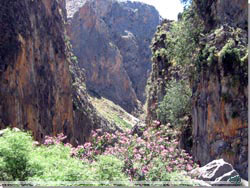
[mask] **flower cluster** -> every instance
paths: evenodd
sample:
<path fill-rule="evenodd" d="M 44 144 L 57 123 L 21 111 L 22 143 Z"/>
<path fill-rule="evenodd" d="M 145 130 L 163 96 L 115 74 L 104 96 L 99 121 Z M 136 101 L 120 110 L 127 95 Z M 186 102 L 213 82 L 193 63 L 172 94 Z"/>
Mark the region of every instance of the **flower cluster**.
<path fill-rule="evenodd" d="M 48 145 L 59 144 L 63 142 L 67 137 L 68 136 L 66 136 L 62 133 L 59 134 L 55 137 L 45 136 L 45 140 L 44 145 Z"/>
<path fill-rule="evenodd" d="M 91 132 L 91 140 L 83 145 L 72 147 L 69 143 L 64 145 L 70 147 L 72 156 L 90 162 L 95 161 L 98 155 L 112 155 L 124 161 L 124 172 L 129 176 L 131 180 L 138 180 L 147 179 L 150 174 L 150 170 L 154 168 L 155 162 L 153 161 L 160 161 L 164 165 L 164 169 L 168 172 L 184 171 L 189 171 L 198 166 L 193 161 L 192 156 L 191 156 L 183 150 L 178 148 L 178 136 L 179 132 L 168 125 L 161 125 L 157 120 L 152 126 L 145 128 L 142 136 L 140 137 L 136 134 L 132 135 L 132 131 L 122 132 L 115 131 L 113 134 L 104 132 L 100 129 Z M 46 145 L 53 144 L 57 144 L 63 141 L 66 137 L 61 134 L 55 138 L 47 137 L 45 143 Z"/>

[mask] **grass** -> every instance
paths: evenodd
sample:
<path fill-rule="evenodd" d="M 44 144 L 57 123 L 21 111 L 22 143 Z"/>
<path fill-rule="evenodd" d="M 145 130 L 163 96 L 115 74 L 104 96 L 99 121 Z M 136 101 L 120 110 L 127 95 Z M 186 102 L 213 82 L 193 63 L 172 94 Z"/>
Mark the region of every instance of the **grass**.
<path fill-rule="evenodd" d="M 118 126 L 122 129 L 129 129 L 133 127 L 139 120 L 140 119 L 138 119 L 127 112 L 122 108 L 111 101 L 105 98 L 101 97 L 102 98 L 97 98 L 90 96 L 90 99 L 95 108 L 96 108 L 97 112 L 107 119 L 109 121 L 116 124 Z"/>

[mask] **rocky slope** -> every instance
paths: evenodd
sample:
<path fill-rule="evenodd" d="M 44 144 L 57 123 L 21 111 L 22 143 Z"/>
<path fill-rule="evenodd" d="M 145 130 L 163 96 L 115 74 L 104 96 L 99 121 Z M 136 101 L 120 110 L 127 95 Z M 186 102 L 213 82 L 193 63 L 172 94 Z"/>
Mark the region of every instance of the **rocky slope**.
<path fill-rule="evenodd" d="M 195 71 L 189 77 L 192 93 L 192 131 L 193 143 L 192 152 L 197 161 L 204 165 L 216 158 L 221 158 L 233 165 L 243 178 L 248 179 L 248 138 L 247 115 L 247 107 L 248 99 L 247 94 L 248 86 L 247 59 L 248 61 L 247 44 L 247 2 L 242 0 L 240 1 L 199 1 L 194 0 L 192 8 L 197 14 L 204 27 L 203 31 L 196 40 L 195 49 L 190 56 L 190 63 L 189 68 Z M 166 86 L 170 78 L 174 78 L 178 80 L 180 75 L 184 74 L 180 72 L 185 69 L 174 66 L 175 62 L 170 62 L 169 55 L 164 53 L 166 48 L 171 53 L 166 42 L 171 25 L 170 21 L 166 21 L 159 27 L 152 45 L 153 53 L 155 57 L 152 66 L 152 72 L 149 81 L 150 86 L 149 91 L 147 108 L 148 112 L 147 120 L 150 122 L 157 117 L 155 112 L 166 93 Z"/>
<path fill-rule="evenodd" d="M 65 5 L 65 1 L 43 0 L 38 1 L 28 0 L 15 0 L 11 1 L 3 1 L 0 5 L 0 24 L 1 28 L 0 35 L 0 129 L 8 126 L 31 130 L 35 138 L 40 141 L 44 140 L 45 135 L 54 135 L 61 132 L 65 133 L 73 145 L 79 142 L 83 143 L 92 128 L 99 126 L 106 126 L 105 121 L 97 115 L 93 107 L 88 101 L 86 92 L 81 88 L 83 84 L 76 81 L 80 77 L 76 75 L 77 65 L 70 62 L 70 55 L 68 49 L 65 45 L 65 20 L 66 16 Z M 73 74 L 73 80 L 74 88 L 72 84 L 71 74 Z M 70 73 L 69 63 L 72 64 Z M 75 107 L 77 104 L 79 108 Z"/>
<path fill-rule="evenodd" d="M 87 86 L 88 90 L 103 96 L 120 105 L 129 112 L 135 111 L 139 107 L 138 98 L 141 102 L 145 101 L 144 91 L 145 89 L 147 76 L 150 69 L 150 61 L 151 53 L 148 47 L 156 27 L 159 23 L 159 15 L 155 8 L 141 3 L 121 2 L 110 0 L 105 1 L 101 0 L 94 1 L 90 0 L 84 1 L 81 0 L 77 1 L 67 0 L 67 6 L 70 23 L 68 27 L 69 35 L 72 42 L 74 52 L 78 59 L 80 67 L 85 68 L 87 77 Z"/>

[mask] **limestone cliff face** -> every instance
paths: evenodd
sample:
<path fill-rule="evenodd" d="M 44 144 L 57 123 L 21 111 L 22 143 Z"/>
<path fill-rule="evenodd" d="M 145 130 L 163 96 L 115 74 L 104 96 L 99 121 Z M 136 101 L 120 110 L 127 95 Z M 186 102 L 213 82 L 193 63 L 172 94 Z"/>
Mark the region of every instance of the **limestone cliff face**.
<path fill-rule="evenodd" d="M 202 165 L 216 158 L 220 157 L 231 163 L 234 167 L 244 178 L 248 179 L 248 126 L 247 122 L 248 86 L 248 79 L 247 66 L 248 62 L 247 43 L 247 2 L 242 0 L 240 1 L 219 1 L 210 2 L 212 1 L 204 1 L 202 6 L 208 8 L 209 12 L 205 17 L 201 16 L 206 24 L 207 33 L 200 40 L 200 54 L 203 54 L 198 72 L 198 80 L 193 83 L 192 111 L 193 123 L 193 133 L 194 143 L 193 152 L 197 159 L 201 161 Z M 199 11 L 201 5 L 195 1 Z"/>
<path fill-rule="evenodd" d="M 1 29 L 0 34 L 0 102 L 0 127 L 2 128 L 9 125 L 25 129 L 31 129 L 36 139 L 41 140 L 48 134 L 55 134 L 62 131 L 71 134 L 73 127 L 73 116 L 71 90 L 71 80 L 67 60 L 66 62 L 63 26 L 63 16 L 61 6 L 57 1 L 51 0 L 42 0 L 38 1 L 24 0 L 15 0 L 11 1 L 1 1 L 0 8 L 0 25 Z"/>
<path fill-rule="evenodd" d="M 45 0 L 34 1 L 32 0 L 14 0 L 10 1 L 1 1 L 0 8 L 0 113 L 0 129 L 8 126 L 31 130 L 35 138 L 40 141 L 44 140 L 45 135 L 55 135 L 62 132 L 66 134 L 70 142 L 74 144 L 79 143 L 83 143 L 88 137 L 91 129 L 99 127 L 107 128 L 107 123 L 103 118 L 99 117 L 93 107 L 88 100 L 87 93 L 82 89 L 84 82 L 77 72 L 77 64 L 73 64 L 70 58 L 69 50 L 65 44 L 65 22 L 66 16 L 65 1 Z M 71 69 L 68 67 L 71 63 Z M 73 78 L 72 82 L 71 74 Z M 75 80 L 80 79 L 80 81 Z"/>
<path fill-rule="evenodd" d="M 87 87 L 89 91 L 92 91 L 110 99 L 130 112 L 135 111 L 138 107 L 138 98 L 141 102 L 145 101 L 144 91 L 146 84 L 147 75 L 150 68 L 150 57 L 151 55 L 149 47 L 150 41 L 156 27 L 159 22 L 159 13 L 152 7 L 141 3 L 121 2 L 108 0 L 86 1 L 72 1 L 68 0 L 67 5 L 69 14 L 70 22 L 68 29 L 72 43 L 74 52 L 78 58 L 80 67 L 85 68 L 87 77 Z"/>
<path fill-rule="evenodd" d="M 204 32 L 200 34 L 196 48 L 193 53 L 195 69 L 194 73 L 190 78 L 190 82 L 192 89 L 192 131 L 193 143 L 192 152 L 195 159 L 203 165 L 217 158 L 222 158 L 226 161 L 232 164 L 243 178 L 248 179 L 248 124 L 247 120 L 248 88 L 248 74 L 247 70 L 248 64 L 247 41 L 247 1 L 242 0 L 229 1 L 199 1 L 194 0 L 193 9 L 197 12 L 199 17 L 204 22 Z M 163 55 L 159 54 L 154 59 L 152 66 L 152 71 L 149 80 L 148 104 L 147 109 L 148 111 L 147 118 L 149 122 L 157 118 L 155 112 L 166 93 L 165 89 L 169 77 L 178 77 L 177 71 L 173 70 L 171 66 L 168 66 L 168 59 Z M 156 50 L 168 48 L 164 42 L 167 33 L 159 31 L 169 31 L 169 23 L 166 21 L 159 27 L 152 44 L 152 48 L 153 54 Z"/>
<path fill-rule="evenodd" d="M 218 157 L 222 158 L 226 161 L 231 163 L 239 173 L 247 179 L 247 169 L 248 163 L 247 158 L 248 144 L 247 103 L 248 105 L 247 56 L 247 32 L 243 30 L 225 26 L 223 26 L 214 32 L 209 33 L 204 37 L 202 42 L 204 45 L 202 52 L 204 54 L 206 50 L 213 48 L 214 52 L 207 54 L 206 58 L 202 60 L 201 69 L 198 74 L 199 79 L 193 85 L 192 110 L 193 124 L 193 136 L 194 142 L 193 153 L 197 159 L 201 161 L 201 164 L 205 164 Z M 207 60 L 210 55 L 212 57 L 212 61 Z M 246 59 L 241 59 L 245 56 Z M 240 53 L 238 55 L 236 51 Z"/>
<path fill-rule="evenodd" d="M 235 27 L 239 27 L 243 29 L 247 29 L 248 25 L 248 21 L 247 18 L 248 14 L 248 10 L 247 1 L 241 0 L 220 0 L 210 1 L 206 0 L 204 1 L 194 0 L 194 4 L 198 13 L 204 21 L 207 31 L 208 31 L 215 27 L 219 24 L 228 24 Z"/>
<path fill-rule="evenodd" d="M 78 62 L 74 59 L 74 55 L 72 52 L 70 43 L 67 43 L 68 52 L 68 57 L 70 60 L 70 70 L 72 77 L 72 84 L 73 106 L 73 116 L 74 124 L 73 135 L 74 141 L 73 139 L 73 144 L 79 144 L 83 143 L 88 140 L 90 135 L 91 131 L 98 128 L 103 130 L 103 132 L 112 132 L 120 129 L 116 125 L 111 123 L 99 114 L 98 115 L 97 111 L 91 103 L 86 88 L 86 77 L 85 70 L 78 66 Z"/>

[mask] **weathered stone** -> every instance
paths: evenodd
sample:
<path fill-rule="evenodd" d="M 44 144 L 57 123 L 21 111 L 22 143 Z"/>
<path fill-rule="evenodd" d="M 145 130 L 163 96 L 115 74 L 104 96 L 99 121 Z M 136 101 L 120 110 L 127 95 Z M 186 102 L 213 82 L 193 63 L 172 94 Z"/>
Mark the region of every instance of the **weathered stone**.
<path fill-rule="evenodd" d="M 221 177 L 225 174 L 229 172 L 235 171 L 233 172 L 237 174 L 238 174 L 233 168 L 231 164 L 227 163 L 222 159 L 218 159 L 220 160 L 215 160 L 200 168 L 198 170 L 199 175 L 198 178 L 205 181 L 215 181 L 217 177 L 218 178 Z"/>
<path fill-rule="evenodd" d="M 228 144 L 224 141 L 223 140 L 219 140 L 215 142 L 211 145 L 211 151 L 217 155 L 221 154 L 223 150 L 227 147 Z"/>
<path fill-rule="evenodd" d="M 0 129 L 10 126 L 23 130 L 31 130 L 35 139 L 41 142 L 44 141 L 46 135 L 55 136 L 59 133 L 63 133 L 67 136 L 67 140 L 74 144 L 82 143 L 88 139 L 91 130 L 100 127 L 104 130 L 113 130 L 112 125 L 108 124 L 106 120 L 98 115 L 93 107 L 89 102 L 87 93 L 83 88 L 85 80 L 81 73 L 77 72 L 78 65 L 70 60 L 69 44 L 66 40 L 66 31 L 65 24 L 66 14 L 65 1 L 45 0 L 36 1 L 24 0 L 13 0 L 0 2 L 0 27 L 1 25 L 0 37 Z"/>
<path fill-rule="evenodd" d="M 223 24 L 229 24 L 232 26 L 236 27 L 240 27 L 244 29 L 247 29 L 248 25 L 248 19 L 247 15 L 248 15 L 247 1 L 243 0 L 218 0 L 214 1 L 206 0 L 201 1 L 199 0 L 194 0 L 196 6 L 198 11 L 199 11 L 199 14 L 205 22 L 207 30 L 210 30 L 218 25 Z"/>
<path fill-rule="evenodd" d="M 64 37 L 64 18 L 62 12 L 64 1 L 44 0 L 37 1 L 23 0 L 15 0 L 11 1 L 1 1 L 0 6 L 0 27 L 1 25 L 0 37 L 0 118 L 4 124 L 2 128 L 8 126 L 31 130 L 36 140 L 42 141 L 46 135 L 55 135 L 61 132 L 65 129 L 65 133 L 72 132 L 73 127 L 73 116 L 71 90 L 71 82 L 68 62 L 66 61 Z"/>
<path fill-rule="evenodd" d="M 71 62 L 70 64 L 70 68 L 73 84 L 72 82 L 73 111 L 74 127 L 73 132 L 74 130 L 73 135 L 71 142 L 75 145 L 83 143 L 89 139 L 91 131 L 98 128 L 103 130 L 101 131 L 106 132 L 113 132 L 117 130 L 120 130 L 116 125 L 112 124 L 103 117 L 98 114 L 96 110 L 90 102 L 88 94 L 86 90 L 85 82 L 86 78 L 84 73 L 84 69 L 80 69 L 77 62 Z"/>
<path fill-rule="evenodd" d="M 243 138 L 242 145 L 247 146 L 248 144 L 248 138 Z"/>
<path fill-rule="evenodd" d="M 203 165 L 216 158 L 222 158 L 234 166 L 237 171 L 236 165 L 240 164 L 239 159 L 239 152 L 240 148 L 243 144 L 242 140 L 247 138 L 247 136 L 241 136 L 240 129 L 244 129 L 247 133 L 247 103 L 248 99 L 246 90 L 247 86 L 247 74 L 246 63 L 241 66 L 239 59 L 232 62 L 225 57 L 223 61 L 220 57 L 220 53 L 218 53 L 218 56 L 214 56 L 214 60 L 213 65 L 208 66 L 207 59 L 204 59 L 204 68 L 198 73 L 200 79 L 193 83 L 192 111 L 193 127 L 193 137 L 194 141 L 193 148 L 193 154 L 196 160 L 200 160 L 202 165 Z M 247 44 L 246 42 L 247 36 L 246 31 L 236 28 L 229 27 L 224 25 L 224 32 L 226 37 L 224 41 L 219 43 L 215 40 L 207 40 L 207 44 L 204 48 L 208 49 L 214 47 L 218 52 L 222 52 L 229 41 L 235 41 L 231 43 L 234 44 L 231 48 L 241 51 L 242 55 L 241 58 L 246 55 Z M 222 135 L 220 143 L 215 143 L 211 145 L 216 139 L 218 134 Z M 240 175 L 246 179 L 248 175 L 245 172 L 239 171 Z M 239 42 L 235 42 L 236 38 L 238 38 Z M 222 87 L 225 90 L 222 92 Z M 222 142 L 226 142 L 223 145 Z M 237 61 L 240 63 L 235 63 Z"/>
<path fill-rule="evenodd" d="M 207 187 L 208 187 L 212 186 L 204 181 L 200 180 L 192 180 L 195 184 L 199 184 L 197 185 L 204 187 L 202 186 Z"/>
<path fill-rule="evenodd" d="M 150 62 L 151 53 L 149 48 L 150 42 L 156 27 L 159 23 L 159 15 L 155 8 L 146 4 L 135 2 L 121 2 L 110 0 L 102 1 L 104 0 L 89 0 L 85 1 L 81 0 L 75 1 L 67 0 L 67 4 L 69 15 L 68 33 L 72 42 L 74 52 L 78 59 L 80 67 L 86 69 L 86 84 L 88 91 L 106 97 L 122 107 L 129 112 L 137 111 L 140 106 L 138 99 L 143 103 L 145 100 L 144 92 L 148 73 L 151 67 Z"/>
<path fill-rule="evenodd" d="M 148 94 L 147 101 L 147 124 L 152 123 L 152 121 L 157 119 L 156 109 L 158 108 L 158 104 L 162 101 L 166 93 L 166 88 L 167 82 L 173 75 L 174 77 L 175 71 L 174 71 L 169 70 L 168 58 L 159 56 L 152 62 L 152 68 L 151 73 L 148 79 L 148 91 L 147 96 Z M 160 33 L 161 30 L 168 31 L 169 31 L 171 26 L 173 22 L 169 20 L 163 20 L 161 24 L 158 28 L 152 42 L 152 51 L 155 52 L 155 51 L 165 47 L 165 43 L 161 40 L 157 40 L 157 33 Z M 159 80 L 166 80 L 160 84 Z"/>
<path fill-rule="evenodd" d="M 216 178 L 214 182 L 211 182 L 211 185 L 215 186 L 218 185 L 239 185 L 240 183 L 240 178 L 238 174 L 235 170 L 233 170 L 231 171 L 227 173 L 226 173 L 220 177 Z M 239 180 L 239 182 L 230 182 L 231 178 L 234 178 Z"/>
<path fill-rule="evenodd" d="M 201 22 L 204 29 L 197 40 L 196 49 L 191 56 L 194 57 L 195 66 L 194 75 L 189 76 L 192 89 L 192 134 L 193 142 L 192 153 L 196 161 L 202 165 L 204 165 L 217 158 L 222 158 L 233 166 L 243 178 L 248 179 L 248 173 L 243 169 L 248 151 L 240 148 L 247 143 L 248 139 L 248 73 L 247 32 L 247 1 L 241 0 L 216 0 L 212 1 L 208 0 L 194 0 L 191 7 L 193 11 L 197 13 L 199 21 Z M 171 64 L 166 56 L 158 54 L 153 60 L 152 71 L 149 80 L 147 108 L 147 122 L 150 123 L 157 118 L 156 111 L 159 105 L 166 93 L 166 87 L 168 80 L 180 77 L 178 70 L 171 71 Z M 171 22 L 166 20 L 160 25 L 152 43 L 152 51 L 163 50 L 168 47 L 164 41 L 159 39 L 162 33 L 168 33 L 171 26 Z M 160 83 L 163 78 L 164 83 Z"/>
<path fill-rule="evenodd" d="M 195 169 L 190 172 L 190 174 L 198 177 L 198 179 L 205 181 L 206 181 L 211 185 L 228 185 L 232 184 L 229 180 L 233 177 L 239 176 L 239 174 L 233 169 L 232 165 L 224 161 L 223 159 L 218 159 L 220 160 L 215 160 L 202 167 Z"/>
<path fill-rule="evenodd" d="M 248 186 L 248 181 L 247 181 L 243 179 L 241 179 L 242 186 L 248 187 L 249 185 Z"/>

